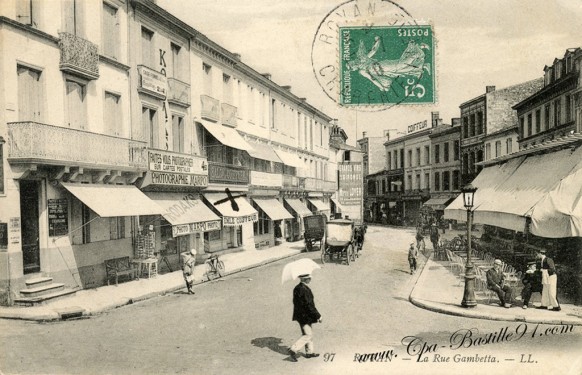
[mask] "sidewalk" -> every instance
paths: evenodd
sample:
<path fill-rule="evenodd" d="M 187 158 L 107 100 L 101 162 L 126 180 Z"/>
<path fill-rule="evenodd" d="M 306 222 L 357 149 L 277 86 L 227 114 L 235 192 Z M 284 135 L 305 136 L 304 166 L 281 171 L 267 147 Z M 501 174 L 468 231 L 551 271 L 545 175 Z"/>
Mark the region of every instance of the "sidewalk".
<path fill-rule="evenodd" d="M 117 286 L 113 285 L 77 291 L 75 295 L 70 296 L 38 306 L 28 307 L 13 306 L 9 307 L 0 307 L 0 318 L 42 321 L 51 321 L 83 316 L 95 315 L 105 311 L 186 288 L 181 269 L 149 279 L 142 279 L 121 283 Z M 220 256 L 225 266 L 225 275 L 239 272 L 300 254 L 304 247 L 303 241 L 285 242 L 277 246 L 261 250 L 251 250 L 228 254 Z M 195 285 L 205 282 L 206 265 L 202 263 L 195 266 L 194 271 Z"/>
<path fill-rule="evenodd" d="M 522 309 L 521 302 L 509 308 L 499 307 L 497 295 L 493 293 L 490 302 L 484 293 L 476 291 L 477 306 L 470 308 L 461 307 L 464 289 L 464 281 L 459 279 L 453 272 L 448 269 L 446 261 L 433 261 L 431 256 L 426 260 L 409 298 L 412 303 L 419 307 L 445 314 L 482 319 L 550 324 L 569 324 L 582 326 L 582 307 L 569 304 L 561 304 L 561 311 L 559 312 L 537 309 L 531 306 L 527 309 Z M 532 300 L 535 305 L 539 306 L 539 298 L 534 294 Z"/>

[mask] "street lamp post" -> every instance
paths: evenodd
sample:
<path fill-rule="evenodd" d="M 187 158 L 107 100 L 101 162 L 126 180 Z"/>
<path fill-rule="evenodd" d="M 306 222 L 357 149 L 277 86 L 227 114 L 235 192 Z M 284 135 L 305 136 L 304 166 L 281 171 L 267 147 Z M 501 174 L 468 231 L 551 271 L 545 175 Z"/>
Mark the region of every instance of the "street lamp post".
<path fill-rule="evenodd" d="M 464 206 L 467 211 L 467 256 L 465 272 L 465 282 L 463 299 L 461 303 L 463 307 L 475 307 L 477 303 L 475 297 L 475 273 L 471 255 L 472 250 L 471 247 L 471 231 L 473 214 L 472 209 L 474 205 L 474 195 L 477 189 L 469 183 L 461 189 L 463 196 Z"/>

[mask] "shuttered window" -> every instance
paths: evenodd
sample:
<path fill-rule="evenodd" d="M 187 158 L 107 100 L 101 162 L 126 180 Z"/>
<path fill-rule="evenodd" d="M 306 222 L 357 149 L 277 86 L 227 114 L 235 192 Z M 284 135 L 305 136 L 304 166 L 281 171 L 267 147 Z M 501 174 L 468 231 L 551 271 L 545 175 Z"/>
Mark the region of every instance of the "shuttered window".
<path fill-rule="evenodd" d="M 143 129 L 147 129 L 149 133 L 149 146 L 152 148 L 158 148 L 159 141 L 158 126 L 156 112 L 155 110 L 147 107 L 142 107 L 142 119 Z"/>
<path fill-rule="evenodd" d="M 107 134 L 112 135 L 119 136 L 123 135 L 123 125 L 121 107 L 120 96 L 109 92 L 105 92 L 104 103 L 104 127 L 106 130 Z"/>
<path fill-rule="evenodd" d="M 66 83 L 67 110 L 68 120 L 68 126 L 77 129 L 85 129 L 87 124 L 86 103 L 86 85 L 79 83 L 79 82 L 67 80 Z"/>
<path fill-rule="evenodd" d="M 150 68 L 154 67 L 153 47 L 152 43 L 153 37 L 153 32 L 150 31 L 142 27 L 141 32 L 142 40 L 141 44 L 142 50 L 142 64 Z"/>
<path fill-rule="evenodd" d="M 119 58 L 120 33 L 117 9 L 103 2 L 103 26 L 102 39 L 103 41 L 102 46 L 104 55 L 118 60 Z"/>
<path fill-rule="evenodd" d="M 41 122 L 42 116 L 42 110 L 44 99 L 44 91 L 41 83 L 41 72 L 24 66 L 19 65 L 17 68 L 18 82 L 18 99 L 19 103 L 18 107 L 19 115 L 19 121 L 32 121 Z"/>
<path fill-rule="evenodd" d="M 184 118 L 180 116 L 176 115 L 172 115 L 172 131 L 173 147 L 173 151 L 183 153 L 184 151 Z"/>

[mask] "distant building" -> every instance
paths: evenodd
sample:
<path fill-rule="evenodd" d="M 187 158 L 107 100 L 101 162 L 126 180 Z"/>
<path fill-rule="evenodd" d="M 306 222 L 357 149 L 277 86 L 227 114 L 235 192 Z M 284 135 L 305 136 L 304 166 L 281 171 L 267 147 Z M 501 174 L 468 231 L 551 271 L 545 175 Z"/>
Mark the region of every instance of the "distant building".
<path fill-rule="evenodd" d="M 514 126 L 499 130 L 500 131 L 493 132 L 483 137 L 485 153 L 485 161 L 486 161 L 510 154 L 517 151 L 519 147 L 518 142 L 518 128 L 516 124 Z"/>
<path fill-rule="evenodd" d="M 372 174 L 384 170 L 386 165 L 384 142 L 387 140 L 387 136 L 377 137 L 368 137 L 367 132 L 363 132 L 363 137 L 357 141 L 363 156 L 363 167 L 364 175 Z"/>

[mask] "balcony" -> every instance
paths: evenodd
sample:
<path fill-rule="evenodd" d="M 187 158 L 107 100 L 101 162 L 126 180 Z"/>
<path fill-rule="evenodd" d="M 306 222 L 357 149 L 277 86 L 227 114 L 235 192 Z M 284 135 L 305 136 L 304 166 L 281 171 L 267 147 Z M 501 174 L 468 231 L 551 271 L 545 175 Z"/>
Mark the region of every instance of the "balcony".
<path fill-rule="evenodd" d="M 216 122 L 220 120 L 220 115 L 219 111 L 220 111 L 219 101 L 207 95 L 200 95 L 201 103 L 201 117 L 208 120 Z"/>
<path fill-rule="evenodd" d="M 297 176 L 287 175 L 283 175 L 283 179 L 282 183 L 284 188 L 298 189 L 299 185 L 299 179 Z"/>
<path fill-rule="evenodd" d="M 231 105 L 226 103 L 221 103 L 222 119 L 222 123 L 227 126 L 234 127 L 238 126 L 237 125 L 237 107 Z"/>
<path fill-rule="evenodd" d="M 283 175 L 275 173 L 269 173 L 254 171 L 250 171 L 250 182 L 252 186 L 257 187 L 274 187 L 280 189 L 283 185 Z"/>
<path fill-rule="evenodd" d="M 249 169 L 245 167 L 241 167 L 228 164 L 221 163 L 208 161 L 208 173 L 209 183 L 230 184 L 249 185 Z"/>
<path fill-rule="evenodd" d="M 190 84 L 181 81 L 174 78 L 167 78 L 168 90 L 168 101 L 171 103 L 182 106 L 188 107 L 191 105 L 190 88 Z"/>
<path fill-rule="evenodd" d="M 8 160 L 12 163 L 20 163 L 41 164 L 63 166 L 74 166 L 100 169 L 107 168 L 132 171 L 147 171 L 146 143 L 138 141 L 79 130 L 31 122 L 16 122 L 7 124 L 8 128 L 8 145 L 9 149 Z"/>
<path fill-rule="evenodd" d="M 305 178 L 305 190 L 312 191 L 323 191 L 323 180 L 309 177 Z"/>
<path fill-rule="evenodd" d="M 61 71 L 86 79 L 91 80 L 99 78 L 99 57 L 97 45 L 77 36 L 73 34 L 63 32 L 59 33 L 60 63 L 59 67 Z"/>
<path fill-rule="evenodd" d="M 323 181 L 323 191 L 328 192 L 333 192 L 337 191 L 337 182 L 335 181 Z"/>

